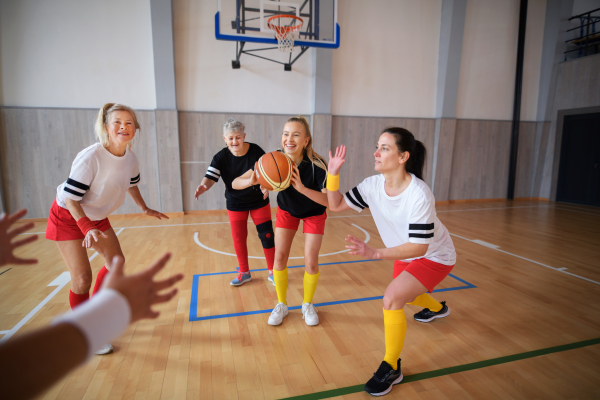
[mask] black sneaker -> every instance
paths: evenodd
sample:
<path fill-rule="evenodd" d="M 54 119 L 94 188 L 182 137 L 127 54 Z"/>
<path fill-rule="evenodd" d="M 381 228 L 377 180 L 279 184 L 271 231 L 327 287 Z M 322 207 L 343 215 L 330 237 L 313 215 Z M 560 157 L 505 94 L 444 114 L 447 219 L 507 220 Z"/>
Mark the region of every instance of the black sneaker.
<path fill-rule="evenodd" d="M 403 378 L 400 367 L 401 361 L 402 360 L 398 359 L 397 366 L 397 370 L 395 370 L 385 361 L 383 361 L 374 375 L 365 385 L 364 390 L 368 393 L 374 396 L 382 396 L 390 392 L 392 388 L 392 386 L 401 382 Z"/>
<path fill-rule="evenodd" d="M 429 322 L 437 318 L 442 318 L 447 316 L 451 313 L 449 309 L 446 305 L 446 301 L 442 301 L 441 303 L 443 307 L 440 311 L 434 312 L 427 308 L 425 308 L 421 311 L 415 314 L 414 315 L 414 319 L 420 322 Z"/>

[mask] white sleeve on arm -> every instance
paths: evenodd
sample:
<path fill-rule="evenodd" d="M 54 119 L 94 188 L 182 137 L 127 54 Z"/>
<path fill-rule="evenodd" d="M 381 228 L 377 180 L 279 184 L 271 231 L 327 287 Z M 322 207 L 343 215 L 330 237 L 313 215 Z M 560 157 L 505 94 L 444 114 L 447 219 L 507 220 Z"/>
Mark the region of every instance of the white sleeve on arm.
<path fill-rule="evenodd" d="M 363 180 L 360 184 L 349 191 L 343 196 L 348 206 L 358 212 L 360 212 L 365 208 L 369 208 L 368 202 L 368 187 L 367 179 Z"/>
<path fill-rule="evenodd" d="M 75 201 L 81 201 L 86 192 L 89 190 L 93 177 L 92 171 L 86 162 L 80 158 L 76 158 L 73 163 L 69 176 L 64 185 L 63 190 L 63 194 L 65 197 Z"/>
<path fill-rule="evenodd" d="M 434 200 L 424 197 L 419 199 L 417 204 L 414 205 L 409 221 L 409 242 L 419 244 L 429 244 L 434 242 L 434 222 L 436 218 Z"/>
<path fill-rule="evenodd" d="M 89 300 L 82 304 L 72 311 L 57 317 L 53 322 L 54 325 L 62 323 L 68 323 L 80 330 L 86 339 L 88 346 L 88 350 L 86 360 L 90 358 L 96 350 L 118 337 L 125 331 L 131 319 L 131 311 L 130 306 L 127 300 L 122 294 L 115 290 L 108 288 L 101 290 Z"/>

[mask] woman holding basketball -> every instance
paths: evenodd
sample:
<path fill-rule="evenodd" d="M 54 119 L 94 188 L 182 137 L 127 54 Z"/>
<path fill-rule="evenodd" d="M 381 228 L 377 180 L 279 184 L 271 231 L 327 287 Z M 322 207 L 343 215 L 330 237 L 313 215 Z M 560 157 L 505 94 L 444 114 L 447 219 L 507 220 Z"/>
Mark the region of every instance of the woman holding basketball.
<path fill-rule="evenodd" d="M 229 283 L 234 286 L 239 286 L 252 280 L 249 269 L 247 243 L 248 227 L 247 229 L 248 213 L 252 218 L 262 244 L 269 272 L 268 280 L 273 283 L 273 269 L 275 249 L 274 233 L 272 226 L 270 205 L 267 191 L 260 188 L 256 181 L 250 182 L 255 177 L 252 169 L 260 157 L 265 153 L 261 147 L 253 143 L 245 142 L 244 124 L 230 117 L 223 126 L 223 138 L 227 146 L 220 151 L 214 156 L 206 174 L 195 193 L 196 199 L 208 190 L 222 177 L 226 187 L 225 194 L 233 241 L 239 267 L 239 275 Z M 241 182 L 238 186 L 232 185 L 234 180 L 241 176 Z"/>
<path fill-rule="evenodd" d="M 425 147 L 406 129 L 393 127 L 385 129 L 379 138 L 375 153 L 375 170 L 382 174 L 367 178 L 343 196 L 339 192 L 339 172 L 345 160 L 346 149 L 343 145 L 336 149 L 335 157 L 330 154 L 327 185 L 329 205 L 332 211 L 355 210 L 359 212 L 369 207 L 386 249 L 374 249 L 355 237 L 349 235 L 346 239 L 350 244 L 346 246 L 352 255 L 359 255 L 369 259 L 381 259 L 394 260 L 394 278 L 385 291 L 383 302 L 385 341 L 386 349 L 384 359 L 372 378 L 365 384 L 365 391 L 373 395 L 385 395 L 403 378 L 400 368 L 400 357 L 406 332 L 406 319 L 403 308 L 406 303 L 426 308 L 413 316 L 417 321 L 426 322 L 449 315 L 449 310 L 444 301 L 440 303 L 428 294 L 450 273 L 456 261 L 456 253 L 449 233 L 436 216 L 434 195 L 422 179 L 426 153 Z"/>
<path fill-rule="evenodd" d="M 292 243 L 301 219 L 303 221 L 305 270 L 304 281 L 304 299 L 302 307 L 303 318 L 308 326 L 318 325 L 319 321 L 316 308 L 312 304 L 319 277 L 318 256 L 324 232 L 328 202 L 325 191 L 327 164 L 313 149 L 310 129 L 306 120 L 301 116 L 290 118 L 284 126 L 282 137 L 283 152 L 293 160 L 293 168 L 290 187 L 278 193 L 277 201 L 278 205 L 275 236 L 276 248 L 274 275 L 278 301 L 268 320 L 269 325 L 279 325 L 288 314 L 287 299 L 288 274 L 287 263 Z"/>
<path fill-rule="evenodd" d="M 146 214 L 160 219 L 169 217 L 147 207 L 137 186 L 141 182 L 138 161 L 131 148 L 136 133 L 140 128 L 135 112 L 130 108 L 121 104 L 107 103 L 100 109 L 95 125 L 95 132 L 99 142 L 81 151 L 73 162 L 68 179 L 57 188 L 57 195 L 50 211 L 45 237 L 56 242 L 71 276 L 72 284 L 69 296 L 69 302 L 72 309 L 88 299 L 92 280 L 92 272 L 87 253 L 87 248 L 93 248 L 105 259 L 105 266 L 98 272 L 93 294 L 99 290 L 108 271 L 106 265 L 110 264 L 115 256 L 124 257 L 117 237 L 107 217 L 124 203 L 126 191 Z M 106 354 L 112 351 L 112 347 L 109 343 L 96 354 Z"/>

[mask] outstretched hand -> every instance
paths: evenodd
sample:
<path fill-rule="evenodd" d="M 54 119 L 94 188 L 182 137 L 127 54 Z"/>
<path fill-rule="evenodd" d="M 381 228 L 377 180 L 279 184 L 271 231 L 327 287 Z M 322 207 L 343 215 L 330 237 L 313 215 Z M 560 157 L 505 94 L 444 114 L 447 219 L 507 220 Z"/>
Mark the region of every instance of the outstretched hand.
<path fill-rule="evenodd" d="M 354 255 L 359 255 L 364 257 L 368 259 L 378 259 L 377 250 L 370 247 L 363 241 L 351 235 L 347 235 L 349 236 L 344 240 L 352 244 L 350 245 L 345 245 L 346 248 L 350 249 L 349 254 Z"/>
<path fill-rule="evenodd" d="M 97 241 L 101 238 L 108 238 L 108 236 L 101 231 L 97 229 L 90 229 L 86 234 L 82 243 L 82 247 L 88 248 L 92 247 L 94 242 L 99 242 Z"/>
<path fill-rule="evenodd" d="M 19 265 L 28 264 L 35 264 L 39 261 L 36 259 L 25 259 L 17 257 L 13 254 L 13 250 L 19 247 L 37 240 L 37 235 L 33 235 L 26 238 L 10 242 L 17 235 L 25 232 L 34 227 L 34 223 L 27 223 L 17 227 L 9 231 L 9 229 L 13 224 L 27 213 L 27 209 L 22 209 L 10 215 L 2 213 L 0 216 L 0 266 L 7 264 L 15 264 Z"/>
<path fill-rule="evenodd" d="M 339 175 L 342 166 L 345 162 L 346 150 L 346 145 L 341 145 L 338 147 L 336 147 L 335 155 L 333 157 L 331 150 L 329 153 L 328 173 L 333 176 Z"/>
<path fill-rule="evenodd" d="M 147 208 L 144 212 L 146 215 L 154 217 L 160 219 L 169 219 L 169 217 L 164 214 L 154 210 Z"/>
<path fill-rule="evenodd" d="M 119 256 L 115 256 L 111 263 L 110 272 L 104 281 L 102 288 L 111 288 L 118 291 L 127 298 L 131 311 L 131 323 L 146 318 L 154 319 L 158 317 L 160 313 L 151 309 L 151 305 L 169 302 L 177 293 L 177 288 L 173 288 L 167 292 L 162 294 L 160 292 L 170 288 L 176 283 L 184 278 L 183 274 L 178 274 L 163 280 L 156 281 L 152 278 L 163 268 L 171 257 L 171 253 L 166 253 L 145 270 L 139 273 L 127 276 L 124 275 L 124 259 Z"/>
<path fill-rule="evenodd" d="M 209 188 L 205 185 L 199 185 L 196 190 L 194 196 L 197 201 L 199 197 L 199 196 L 206 192 L 208 189 Z"/>

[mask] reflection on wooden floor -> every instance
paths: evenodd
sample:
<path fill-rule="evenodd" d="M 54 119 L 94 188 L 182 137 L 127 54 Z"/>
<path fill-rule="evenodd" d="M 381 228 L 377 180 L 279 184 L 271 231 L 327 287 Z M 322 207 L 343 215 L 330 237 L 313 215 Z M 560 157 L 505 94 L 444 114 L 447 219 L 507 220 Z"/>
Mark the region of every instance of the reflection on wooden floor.
<path fill-rule="evenodd" d="M 277 399 L 364 384 L 382 361 L 384 350 L 382 300 L 340 302 L 381 296 L 392 276 L 392 261 L 363 261 L 344 252 L 344 236 L 350 234 L 363 238 L 370 236 L 370 245 L 383 246 L 371 217 L 364 213 L 329 213 L 321 254 L 338 253 L 320 257 L 321 273 L 314 303 L 337 303 L 319 307 L 320 326 L 306 327 L 299 310 L 292 310 L 279 328 L 267 325 L 268 313 L 249 313 L 273 308 L 277 301 L 275 289 L 267 280 L 267 271 L 254 271 L 252 281 L 238 288 L 228 285 L 237 264 L 235 257 L 221 253 L 234 253 L 226 214 L 219 212 L 160 221 L 141 216 L 110 219 L 121 240 L 129 272 L 139 271 L 164 252 L 171 251 L 175 256 L 161 276 L 179 272 L 186 274 L 177 299 L 162 307 L 159 319 L 135 323 L 114 344 L 114 354 L 96 357 L 47 391 L 41 398 L 80 399 L 173 399 Z M 543 202 L 516 201 L 438 205 L 438 216 L 452 234 L 458 257 L 457 266 L 438 288 L 461 288 L 433 294 L 449 304 L 451 316 L 425 325 L 409 318 L 407 336 L 402 357 L 403 374 L 407 376 L 600 337 L 600 212 L 597 208 Z M 387 398 L 418 399 L 475 399 L 600 398 L 600 344 L 397 385 Z M 8 266 L 0 269 L 0 332 L 11 335 L 23 320 L 27 322 L 14 334 L 18 335 L 49 323 L 54 316 L 68 310 L 69 283 L 55 281 L 66 269 L 55 244 L 42 238 L 19 252 L 40 259 L 37 266 Z M 303 268 L 289 270 L 288 305 L 301 305 Z M 248 243 L 250 256 L 263 256 L 260 242 L 250 222 Z M 303 236 L 298 233 L 290 256 L 302 257 Z M 250 259 L 251 270 L 266 269 L 263 259 Z M 92 260 L 94 273 L 104 265 L 100 256 Z M 337 398 L 358 399 L 370 398 L 363 392 Z M 54 292 L 58 292 L 33 315 L 27 315 Z M 43 232 L 46 224 L 38 222 L 32 232 Z M 303 265 L 302 258 L 290 260 L 289 266 Z M 200 318 L 226 314 L 243 314 L 214 319 Z M 420 309 L 407 305 L 407 317 Z M 199 320 L 190 321 L 190 309 L 195 311 Z"/>

